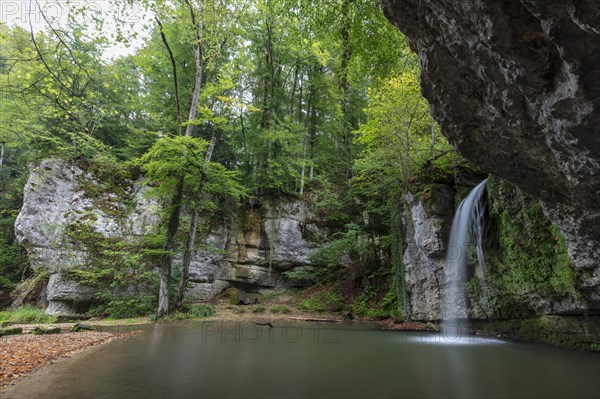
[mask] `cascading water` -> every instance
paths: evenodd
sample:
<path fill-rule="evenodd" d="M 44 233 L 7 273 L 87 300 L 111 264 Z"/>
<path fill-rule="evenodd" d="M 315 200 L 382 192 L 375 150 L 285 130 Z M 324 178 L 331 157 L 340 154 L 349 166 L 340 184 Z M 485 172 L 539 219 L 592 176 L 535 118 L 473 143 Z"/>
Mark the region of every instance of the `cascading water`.
<path fill-rule="evenodd" d="M 443 313 L 443 321 L 445 325 L 468 317 L 468 310 L 465 302 L 464 285 L 466 281 L 468 252 L 469 245 L 473 241 L 478 262 L 479 273 L 483 278 L 483 251 L 484 229 L 484 206 L 481 200 L 486 184 L 486 179 L 472 190 L 460 204 L 455 215 L 452 225 L 447 254 L 447 280 Z"/>

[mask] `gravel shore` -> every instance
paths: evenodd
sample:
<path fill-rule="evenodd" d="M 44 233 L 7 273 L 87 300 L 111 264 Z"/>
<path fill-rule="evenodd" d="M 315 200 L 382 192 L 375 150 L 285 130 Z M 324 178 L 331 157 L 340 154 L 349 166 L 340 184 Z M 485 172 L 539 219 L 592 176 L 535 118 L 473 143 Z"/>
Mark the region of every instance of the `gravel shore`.
<path fill-rule="evenodd" d="M 23 376 L 35 370 L 52 363 L 62 357 L 67 357 L 72 354 L 90 347 L 108 342 L 112 340 L 133 334 L 131 333 L 91 332 L 66 333 L 47 335 L 19 335 L 0 337 L 0 389 L 13 383 Z"/>

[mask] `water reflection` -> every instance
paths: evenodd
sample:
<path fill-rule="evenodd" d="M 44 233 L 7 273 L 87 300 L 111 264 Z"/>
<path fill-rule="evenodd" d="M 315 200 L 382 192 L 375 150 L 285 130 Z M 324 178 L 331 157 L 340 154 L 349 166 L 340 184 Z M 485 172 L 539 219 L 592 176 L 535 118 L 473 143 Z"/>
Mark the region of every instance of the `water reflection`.
<path fill-rule="evenodd" d="M 584 397 L 597 398 L 600 394 L 597 378 L 600 373 L 600 355 L 560 350 L 543 346 L 518 344 L 473 336 L 411 333 L 372 330 L 348 325 L 280 324 L 273 327 L 239 323 L 179 323 L 150 325 L 135 343 L 111 343 L 99 350 L 72 359 L 53 368 L 53 372 L 40 379 L 21 384 L 7 394 L 7 398 L 145 398 L 248 397 L 253 398 L 278 397 L 342 397 L 346 398 L 425 397 L 475 397 L 479 398 L 504 397 Z"/>

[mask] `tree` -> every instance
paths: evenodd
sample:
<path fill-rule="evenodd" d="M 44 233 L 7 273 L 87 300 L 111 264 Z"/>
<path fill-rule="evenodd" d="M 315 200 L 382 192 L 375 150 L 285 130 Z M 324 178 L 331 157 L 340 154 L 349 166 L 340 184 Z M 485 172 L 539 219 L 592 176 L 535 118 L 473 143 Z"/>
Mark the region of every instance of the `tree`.
<path fill-rule="evenodd" d="M 192 210 L 192 217 L 183 257 L 182 275 L 176 300 L 176 307 L 181 306 L 187 282 L 187 275 L 194 246 L 200 213 L 209 214 L 218 210 L 220 203 L 231 200 L 237 204 L 242 196 L 246 195 L 246 188 L 239 183 L 239 172 L 225 169 L 221 164 L 210 161 L 211 143 L 199 138 L 184 136 L 177 136 L 169 138 L 164 138 L 156 142 L 153 146 L 141 159 L 144 171 L 149 180 L 148 184 L 153 187 L 154 195 L 172 202 L 172 194 L 183 181 L 182 187 L 181 206 L 185 206 Z"/>

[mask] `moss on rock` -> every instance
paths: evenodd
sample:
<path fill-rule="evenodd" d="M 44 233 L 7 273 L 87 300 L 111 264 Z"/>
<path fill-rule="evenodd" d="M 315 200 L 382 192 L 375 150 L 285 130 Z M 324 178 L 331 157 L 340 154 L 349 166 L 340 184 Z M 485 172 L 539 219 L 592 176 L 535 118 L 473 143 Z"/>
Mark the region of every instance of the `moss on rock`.
<path fill-rule="evenodd" d="M 471 281 L 471 300 L 486 309 L 488 316 L 504 318 L 523 317 L 552 312 L 561 312 L 560 303 L 573 303 L 578 300 L 579 295 L 575 287 L 576 273 L 570 264 L 570 260 L 564 238 L 556 226 L 552 225 L 544 215 L 539 203 L 505 181 L 495 178 L 490 178 L 487 185 L 490 212 L 493 223 L 486 251 L 485 283 Z M 489 298 L 480 298 L 484 287 Z M 549 306 L 557 307 L 550 310 Z"/>

